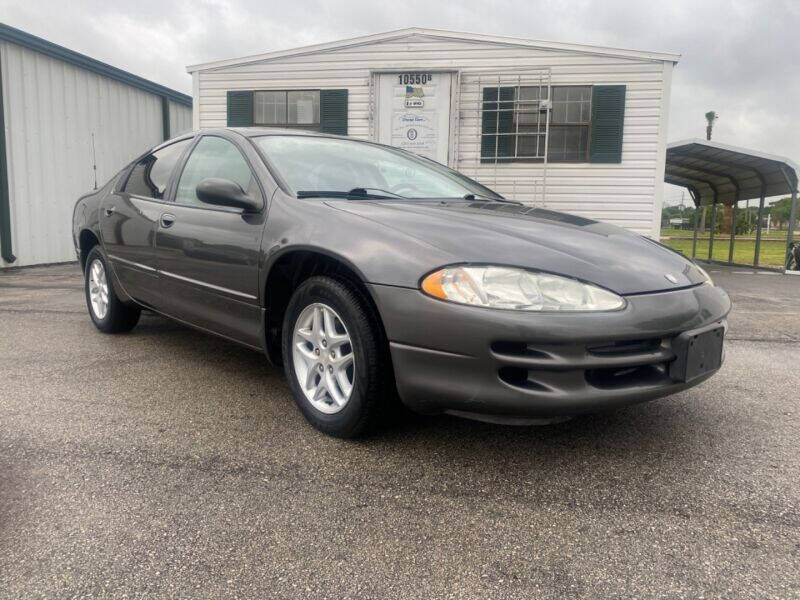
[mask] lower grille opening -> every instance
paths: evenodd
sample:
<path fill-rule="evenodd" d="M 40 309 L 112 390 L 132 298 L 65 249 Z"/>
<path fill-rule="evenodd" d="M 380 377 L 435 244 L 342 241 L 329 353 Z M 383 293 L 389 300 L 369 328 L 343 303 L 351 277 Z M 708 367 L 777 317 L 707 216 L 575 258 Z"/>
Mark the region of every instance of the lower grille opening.
<path fill-rule="evenodd" d="M 529 378 L 529 371 L 523 368 L 515 367 L 503 367 L 498 370 L 498 375 L 501 380 L 511 386 L 523 389 L 544 392 L 550 390 L 547 387 Z"/>
<path fill-rule="evenodd" d="M 645 365 L 632 367 L 595 369 L 586 371 L 586 382 L 595 387 L 602 389 L 616 389 L 642 385 L 646 386 L 663 382 L 669 378 L 666 363 L 657 365 Z"/>
<path fill-rule="evenodd" d="M 661 345 L 662 340 L 659 338 L 651 338 L 649 339 L 629 340 L 619 341 L 608 344 L 588 347 L 586 350 L 592 354 L 606 356 L 622 356 L 646 352 L 651 352 L 657 350 Z"/>
<path fill-rule="evenodd" d="M 541 358 L 547 359 L 552 357 L 546 353 L 535 349 L 523 342 L 493 342 L 491 345 L 492 352 L 502 355 Z"/>

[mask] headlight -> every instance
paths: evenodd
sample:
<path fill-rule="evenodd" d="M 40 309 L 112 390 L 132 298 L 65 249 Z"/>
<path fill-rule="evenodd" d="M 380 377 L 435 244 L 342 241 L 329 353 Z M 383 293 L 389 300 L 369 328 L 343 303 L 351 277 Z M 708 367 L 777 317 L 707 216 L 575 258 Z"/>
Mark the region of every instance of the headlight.
<path fill-rule="evenodd" d="M 714 283 L 712 279 L 708 273 L 701 266 L 696 263 L 693 264 L 704 277 L 709 285 L 714 286 Z"/>
<path fill-rule="evenodd" d="M 613 292 L 569 278 L 516 268 L 496 266 L 453 266 L 444 268 L 429 275 L 422 281 L 421 288 L 426 294 L 439 299 L 469 305 L 493 308 L 532 311 L 606 311 L 622 309 L 625 305 L 625 300 Z"/>

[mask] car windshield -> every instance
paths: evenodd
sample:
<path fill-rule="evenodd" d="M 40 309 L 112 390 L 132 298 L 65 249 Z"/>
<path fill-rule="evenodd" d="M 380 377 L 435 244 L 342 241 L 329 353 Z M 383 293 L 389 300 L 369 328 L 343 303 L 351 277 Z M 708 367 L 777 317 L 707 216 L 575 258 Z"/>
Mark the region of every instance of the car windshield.
<path fill-rule="evenodd" d="M 397 149 L 363 142 L 321 137 L 282 135 L 269 135 L 255 138 L 257 144 L 293 191 L 300 197 L 324 196 L 324 192 L 353 197 L 422 199 L 458 198 L 503 200 L 498 194 L 461 174 L 435 162 Z"/>

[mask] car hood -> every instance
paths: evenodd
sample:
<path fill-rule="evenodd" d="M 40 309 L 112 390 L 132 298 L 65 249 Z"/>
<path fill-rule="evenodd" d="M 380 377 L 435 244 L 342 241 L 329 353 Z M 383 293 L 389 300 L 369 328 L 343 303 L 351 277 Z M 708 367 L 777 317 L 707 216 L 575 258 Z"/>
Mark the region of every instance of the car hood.
<path fill-rule="evenodd" d="M 594 283 L 620 294 L 632 294 L 677 289 L 703 283 L 706 279 L 696 266 L 682 255 L 651 240 L 621 228 L 578 216 L 511 203 L 493 202 L 352 201 L 329 201 L 332 207 L 369 219 L 432 245 L 452 256 L 452 263 L 484 263 L 510 265 L 559 274 Z"/>

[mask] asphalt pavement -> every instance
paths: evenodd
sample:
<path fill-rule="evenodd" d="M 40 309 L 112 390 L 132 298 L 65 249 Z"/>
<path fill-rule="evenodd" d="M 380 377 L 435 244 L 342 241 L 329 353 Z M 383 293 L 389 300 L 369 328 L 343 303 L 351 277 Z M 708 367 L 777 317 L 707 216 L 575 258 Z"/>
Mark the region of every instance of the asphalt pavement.
<path fill-rule="evenodd" d="M 718 284 L 730 291 L 734 302 L 723 370 L 708 382 L 670 398 L 544 427 L 507 427 L 442 417 L 407 417 L 377 437 L 355 442 L 330 439 L 309 427 L 293 404 L 281 371 L 268 366 L 261 355 L 148 314 L 130 335 L 98 334 L 88 318 L 76 265 L 0 271 L 0 598 L 527 598 L 800 598 L 800 278 L 711 267 Z"/>

